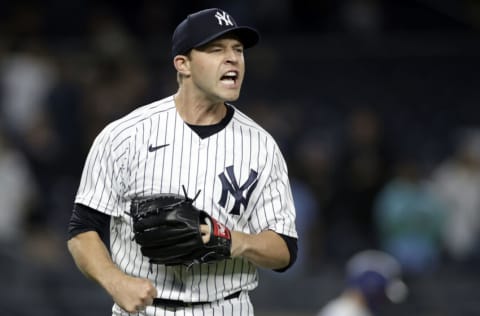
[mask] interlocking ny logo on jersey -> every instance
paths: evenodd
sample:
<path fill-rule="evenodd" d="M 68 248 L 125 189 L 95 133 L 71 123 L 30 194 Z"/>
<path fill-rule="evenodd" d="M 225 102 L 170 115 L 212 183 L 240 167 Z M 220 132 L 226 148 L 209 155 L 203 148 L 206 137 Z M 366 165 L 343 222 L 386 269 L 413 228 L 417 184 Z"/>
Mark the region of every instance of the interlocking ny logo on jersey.
<path fill-rule="evenodd" d="M 255 188 L 258 181 L 257 177 L 258 173 L 251 169 L 249 176 L 245 183 L 239 186 L 238 182 L 235 176 L 233 166 L 226 167 L 226 175 L 225 172 L 218 174 L 222 184 L 222 193 L 221 197 L 219 201 L 220 206 L 225 207 L 227 199 L 228 193 L 232 195 L 235 200 L 234 207 L 230 210 L 229 214 L 240 215 L 240 206 L 243 205 L 244 209 L 247 207 L 251 194 Z M 247 191 L 245 197 L 244 195 L 244 191 Z"/>
<path fill-rule="evenodd" d="M 228 25 L 233 26 L 233 24 L 230 17 L 227 13 L 222 11 L 223 12 L 217 11 L 215 15 L 215 16 L 217 19 L 219 25 L 223 25 L 228 26 Z"/>

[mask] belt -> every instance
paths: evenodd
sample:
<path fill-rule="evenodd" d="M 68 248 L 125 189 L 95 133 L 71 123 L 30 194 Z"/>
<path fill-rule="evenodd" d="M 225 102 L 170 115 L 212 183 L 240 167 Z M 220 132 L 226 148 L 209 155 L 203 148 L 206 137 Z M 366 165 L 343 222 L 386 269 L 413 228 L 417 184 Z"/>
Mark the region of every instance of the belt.
<path fill-rule="evenodd" d="M 158 298 L 154 298 L 152 305 L 155 306 L 170 308 L 179 308 L 192 307 L 198 305 L 209 304 L 214 302 L 207 301 L 187 302 L 179 300 L 173 300 Z M 223 298 L 223 300 L 228 300 L 236 298 L 238 298 L 241 292 L 242 291 L 238 291 Z"/>

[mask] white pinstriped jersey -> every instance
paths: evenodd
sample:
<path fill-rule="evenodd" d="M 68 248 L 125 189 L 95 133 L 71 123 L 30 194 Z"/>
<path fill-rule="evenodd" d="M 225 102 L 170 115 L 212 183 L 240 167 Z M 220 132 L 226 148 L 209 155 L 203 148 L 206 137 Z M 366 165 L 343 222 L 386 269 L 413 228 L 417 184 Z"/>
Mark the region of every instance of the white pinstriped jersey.
<path fill-rule="evenodd" d="M 254 265 L 241 257 L 208 264 L 195 265 L 189 270 L 182 266 L 168 267 L 154 264 L 150 272 L 148 258 L 142 256 L 140 249 L 133 239 L 131 218 L 127 214 L 132 199 L 162 193 L 183 194 L 182 185 L 190 197 L 201 191 L 194 204 L 197 208 L 202 209 L 232 230 L 253 233 L 270 230 L 296 238 L 295 213 L 285 162 L 274 139 L 261 127 L 235 108 L 233 117 L 224 129 L 208 137 L 202 139 L 180 118 L 171 96 L 139 108 L 120 119 L 111 123 L 98 135 L 91 148 L 86 161 L 75 201 L 112 216 L 110 227 L 110 244 L 113 261 L 126 273 L 134 276 L 148 278 L 155 284 L 159 297 L 175 300 L 194 301 L 214 301 L 240 290 L 251 290 L 257 286 L 257 272 Z"/>

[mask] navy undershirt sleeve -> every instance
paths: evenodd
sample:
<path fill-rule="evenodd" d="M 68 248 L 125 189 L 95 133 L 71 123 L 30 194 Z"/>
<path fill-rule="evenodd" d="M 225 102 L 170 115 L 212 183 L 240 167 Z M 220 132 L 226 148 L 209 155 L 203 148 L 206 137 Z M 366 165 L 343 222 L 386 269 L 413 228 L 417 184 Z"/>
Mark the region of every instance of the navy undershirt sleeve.
<path fill-rule="evenodd" d="M 100 212 L 96 210 L 86 206 L 82 204 L 75 203 L 68 227 L 68 239 L 70 239 L 81 233 L 89 231 L 96 231 L 104 243 L 109 249 L 109 236 L 110 220 L 111 216 Z"/>
<path fill-rule="evenodd" d="M 297 239 L 292 237 L 280 234 L 278 235 L 285 241 L 290 254 L 290 259 L 289 264 L 285 267 L 280 269 L 276 269 L 273 271 L 280 272 L 284 272 L 290 268 L 295 262 L 297 258 L 298 247 L 297 240 Z"/>

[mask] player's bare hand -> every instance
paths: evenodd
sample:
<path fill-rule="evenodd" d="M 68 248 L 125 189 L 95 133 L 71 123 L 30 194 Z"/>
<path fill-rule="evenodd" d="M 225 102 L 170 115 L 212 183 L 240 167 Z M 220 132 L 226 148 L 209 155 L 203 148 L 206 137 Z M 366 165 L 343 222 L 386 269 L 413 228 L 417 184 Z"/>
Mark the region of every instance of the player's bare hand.
<path fill-rule="evenodd" d="M 154 299 L 157 295 L 157 290 L 149 280 L 140 278 L 133 277 L 125 275 L 116 280 L 110 291 L 109 291 L 113 299 L 121 308 L 130 313 L 134 313 L 139 311 L 143 311 L 147 306 L 152 305 Z"/>
<path fill-rule="evenodd" d="M 208 243 L 210 239 L 211 231 L 210 225 L 201 224 L 200 226 L 200 230 L 202 238 L 202 240 L 204 244 Z"/>

